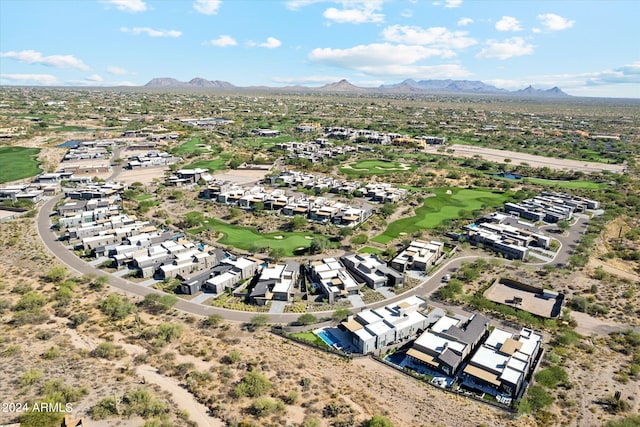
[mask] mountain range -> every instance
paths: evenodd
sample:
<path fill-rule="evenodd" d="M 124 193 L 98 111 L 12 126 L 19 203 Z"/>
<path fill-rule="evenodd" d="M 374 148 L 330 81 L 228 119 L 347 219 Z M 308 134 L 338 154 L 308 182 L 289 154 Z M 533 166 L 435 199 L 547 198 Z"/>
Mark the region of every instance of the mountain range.
<path fill-rule="evenodd" d="M 273 91 L 305 92 L 344 93 L 356 93 L 423 94 L 485 94 L 510 95 L 530 97 L 570 97 L 558 87 L 545 90 L 533 88 L 531 85 L 524 89 L 513 91 L 499 88 L 480 81 L 458 80 L 445 79 L 441 80 L 424 80 L 416 81 L 412 79 L 408 79 L 396 84 L 383 85 L 376 87 L 362 87 L 356 86 L 344 79 L 337 82 L 318 87 L 293 86 L 277 87 L 258 86 L 240 87 L 225 81 L 215 80 L 207 80 L 203 78 L 195 78 L 187 82 L 182 82 L 172 78 L 154 78 L 143 86 L 150 88 L 185 88 L 223 90 L 250 90 Z"/>

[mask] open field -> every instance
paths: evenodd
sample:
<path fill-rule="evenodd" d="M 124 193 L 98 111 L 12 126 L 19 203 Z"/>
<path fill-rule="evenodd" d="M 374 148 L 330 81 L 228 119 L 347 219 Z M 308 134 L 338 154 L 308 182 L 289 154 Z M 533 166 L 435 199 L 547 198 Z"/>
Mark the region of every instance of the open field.
<path fill-rule="evenodd" d="M 415 209 L 415 216 L 401 219 L 390 224 L 384 232 L 371 240 L 384 244 L 400 236 L 401 232 L 410 234 L 421 229 L 432 229 L 440 225 L 446 220 L 456 219 L 462 217 L 470 217 L 472 210 L 501 206 L 509 197 L 507 193 L 497 193 L 486 190 L 447 188 L 439 188 L 434 190 L 435 196 L 427 198 L 422 207 Z M 452 194 L 447 194 L 448 190 Z"/>
<path fill-rule="evenodd" d="M 411 165 L 404 163 L 374 159 L 367 160 L 362 160 L 345 164 L 340 168 L 340 172 L 349 175 L 383 175 L 401 172 L 411 171 L 415 169 L 415 165 Z"/>
<path fill-rule="evenodd" d="M 483 159 L 488 161 L 500 163 L 505 163 L 505 159 L 510 159 L 509 164 L 518 165 L 524 163 L 537 167 L 547 167 L 554 170 L 570 170 L 581 171 L 586 173 L 608 171 L 619 173 L 627 168 L 623 165 L 580 161 L 578 160 L 560 159 L 541 156 L 478 146 L 462 145 L 455 144 L 446 147 L 446 151 L 442 153 L 437 151 L 442 147 L 432 146 L 427 146 L 426 152 L 434 154 L 450 155 L 455 157 L 472 158 L 478 156 Z"/>
<path fill-rule="evenodd" d="M 14 147 L 0 147 L 0 183 L 9 182 L 37 175 L 42 171 L 38 166 L 36 158 L 40 150 L 36 148 Z"/>
<path fill-rule="evenodd" d="M 197 234 L 207 230 L 223 233 L 224 235 L 219 241 L 220 243 L 245 250 L 257 247 L 262 248 L 282 248 L 285 252 L 285 256 L 294 256 L 299 248 L 303 250 L 308 248 L 312 239 L 319 236 L 311 233 L 297 232 L 283 232 L 261 233 L 252 228 L 235 226 L 228 224 L 213 218 L 207 218 L 201 226 L 187 231 L 193 234 Z"/>
<path fill-rule="evenodd" d="M 223 181 L 227 181 L 232 182 L 239 185 L 244 185 L 256 182 L 263 179 L 269 172 L 265 170 L 240 169 L 236 170 L 229 170 L 226 172 L 213 175 L 216 179 Z"/>
<path fill-rule="evenodd" d="M 128 184 L 131 184 L 135 182 L 139 182 L 146 186 L 153 183 L 156 181 L 162 181 L 169 168 L 165 166 L 157 167 L 139 169 L 129 170 L 123 170 L 118 176 L 118 181 Z"/>

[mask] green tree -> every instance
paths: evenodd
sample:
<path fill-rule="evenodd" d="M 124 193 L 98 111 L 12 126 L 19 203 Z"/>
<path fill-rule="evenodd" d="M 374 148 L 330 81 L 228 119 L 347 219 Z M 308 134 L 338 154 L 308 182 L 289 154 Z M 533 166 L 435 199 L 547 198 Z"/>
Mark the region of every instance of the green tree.
<path fill-rule="evenodd" d="M 267 315 L 263 314 L 257 314 L 259 315 L 254 315 L 247 324 L 245 324 L 246 329 L 250 331 L 254 331 L 261 327 L 265 325 L 269 322 L 269 318 Z"/>
<path fill-rule="evenodd" d="M 295 230 L 299 230 L 304 229 L 307 225 L 307 219 L 304 217 L 300 215 L 295 215 L 292 219 L 290 224 L 292 229 Z"/>
<path fill-rule="evenodd" d="M 390 216 L 394 213 L 397 208 L 397 204 L 393 203 L 384 203 L 382 207 L 380 209 L 380 214 L 385 218 Z"/>
<path fill-rule="evenodd" d="M 296 321 L 297 324 L 302 325 L 309 325 L 317 322 L 317 319 L 313 314 L 309 313 L 305 313 L 298 317 Z"/>
<path fill-rule="evenodd" d="M 311 241 L 309 249 L 312 254 L 322 253 L 330 247 L 330 243 L 328 239 L 324 236 L 320 236 L 315 238 Z"/>
<path fill-rule="evenodd" d="M 335 310 L 332 315 L 332 319 L 336 321 L 340 321 L 346 319 L 350 313 L 349 309 L 348 309 L 344 307 L 340 307 Z"/>
<path fill-rule="evenodd" d="M 281 247 L 274 247 L 269 250 L 269 257 L 273 259 L 273 260 L 277 262 L 278 261 L 284 257 L 286 253 L 285 249 Z"/>

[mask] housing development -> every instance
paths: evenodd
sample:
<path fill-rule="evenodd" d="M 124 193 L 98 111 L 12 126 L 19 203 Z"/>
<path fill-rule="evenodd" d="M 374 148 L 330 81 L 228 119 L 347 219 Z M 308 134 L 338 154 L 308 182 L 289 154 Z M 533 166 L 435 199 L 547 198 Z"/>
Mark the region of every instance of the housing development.
<path fill-rule="evenodd" d="M 568 115 L 572 104 L 561 105 L 562 114 L 533 112 L 544 102 L 495 100 L 490 110 L 477 100 L 458 100 L 465 108 L 409 96 L 304 95 L 189 93 L 143 92 L 77 94 L 61 89 L 24 89 L 32 99 L 25 106 L 21 89 L 4 88 L 0 119 L 14 125 L 0 148 L 0 178 L 8 170 L 2 162 L 35 138 L 53 135 L 39 149 L 48 156 L 45 170 L 4 178 L 0 186 L 0 227 L 7 278 L 0 281 L 0 314 L 5 325 L 38 328 L 35 346 L 45 365 L 85 352 L 87 369 L 108 371 L 118 381 L 100 377 L 117 395 L 111 398 L 97 382 L 90 382 L 100 395 L 72 392 L 69 379 L 41 381 L 35 364 L 11 380 L 25 395 L 79 403 L 74 418 L 120 423 L 138 393 L 164 409 L 136 417 L 182 425 L 240 425 L 242 415 L 253 425 L 363 425 L 375 414 L 387 414 L 392 425 L 431 425 L 439 421 L 417 408 L 427 400 L 460 412 L 466 426 L 490 418 L 498 425 L 542 424 L 592 425 L 597 417 L 608 420 L 637 409 L 638 298 L 636 134 L 620 124 L 616 139 L 590 136 L 612 134 L 611 120 L 636 122 L 625 107 L 613 108 L 605 118 L 586 117 Z M 601 159 L 584 158 L 557 168 L 553 150 L 529 149 L 529 162 L 514 162 L 522 141 L 541 148 L 552 137 L 567 157 L 579 157 L 575 149 L 597 151 Z M 171 410 L 147 384 L 155 384 L 191 409 L 199 421 L 188 424 L 184 414 Z M 13 338 L 0 341 L 0 363 L 12 361 L 28 350 Z M 87 107 L 107 102 L 119 111 L 107 127 Z M 75 112 L 74 131 L 40 130 L 41 119 L 60 127 L 68 108 Z M 143 99 L 154 107 L 146 114 L 127 106 Z M 582 408 L 582 389 L 603 402 Z M 28 235 L 36 239 L 40 253 L 21 241 Z M 587 373 L 607 379 L 600 385 L 585 380 Z M 395 392 L 412 407 L 395 408 Z M 272 115 L 284 102 L 289 114 Z M 493 158 L 498 141 L 502 159 Z M 68 395 L 51 395 L 54 387 Z"/>

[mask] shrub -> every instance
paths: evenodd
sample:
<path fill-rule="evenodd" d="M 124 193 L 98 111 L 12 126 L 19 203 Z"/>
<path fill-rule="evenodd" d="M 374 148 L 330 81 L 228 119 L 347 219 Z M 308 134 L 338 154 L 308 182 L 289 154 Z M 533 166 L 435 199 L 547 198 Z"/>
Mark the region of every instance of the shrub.
<path fill-rule="evenodd" d="M 179 324 L 163 323 L 158 326 L 157 335 L 157 340 L 163 343 L 172 341 L 179 338 L 182 333 L 182 326 Z"/>
<path fill-rule="evenodd" d="M 568 380 L 568 375 L 566 371 L 561 367 L 557 366 L 553 366 L 541 370 L 535 374 L 535 380 L 542 385 L 548 388 L 555 388 L 559 384 L 566 384 Z"/>
<path fill-rule="evenodd" d="M 254 401 L 249 408 L 249 412 L 253 414 L 258 417 L 266 416 L 267 415 L 284 410 L 284 404 L 280 401 L 275 401 L 269 398 L 259 398 Z"/>
<path fill-rule="evenodd" d="M 110 317 L 115 320 L 120 320 L 125 318 L 130 314 L 136 312 L 136 306 L 129 302 L 127 298 L 112 294 L 107 297 L 100 305 L 100 308 L 102 312 Z"/>
<path fill-rule="evenodd" d="M 91 418 L 95 420 L 101 420 L 115 415 L 119 415 L 118 407 L 118 403 L 115 397 L 108 397 L 99 401 L 96 405 L 91 408 Z"/>
<path fill-rule="evenodd" d="M 236 350 L 232 350 L 226 355 L 222 357 L 221 362 L 221 363 L 229 365 L 234 364 L 240 361 L 241 357 L 240 353 Z"/>
<path fill-rule="evenodd" d="M 110 342 L 104 342 L 100 344 L 91 352 L 92 356 L 100 358 L 108 359 L 108 360 L 120 358 L 124 354 L 124 350 L 120 347 Z"/>
<path fill-rule="evenodd" d="M 22 375 L 19 381 L 20 387 L 29 387 L 39 381 L 43 376 L 44 372 L 38 369 L 29 369 Z"/>
<path fill-rule="evenodd" d="M 128 416 L 137 415 L 146 418 L 162 415 L 168 411 L 168 408 L 160 401 L 153 398 L 149 392 L 143 387 L 139 387 L 126 393 L 123 399 L 124 406 L 124 413 Z"/>
<path fill-rule="evenodd" d="M 32 291 L 24 294 L 22 298 L 18 301 L 14 307 L 15 311 L 27 310 L 29 311 L 38 309 L 42 307 L 46 304 L 46 298 L 45 296 Z"/>
<path fill-rule="evenodd" d="M 364 422 L 363 426 L 366 427 L 393 427 L 393 425 L 391 421 L 387 418 L 383 416 L 379 415 L 374 415 L 372 418 Z"/>
<path fill-rule="evenodd" d="M 246 396 L 253 397 L 259 397 L 267 393 L 271 387 L 271 383 L 268 378 L 256 370 L 252 370 L 249 374 L 246 375 L 234 389 L 234 394 L 238 397 L 242 397 Z"/>

